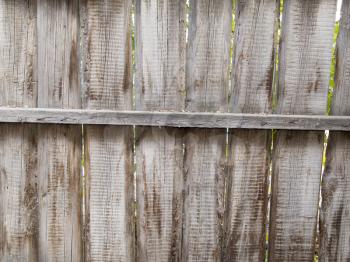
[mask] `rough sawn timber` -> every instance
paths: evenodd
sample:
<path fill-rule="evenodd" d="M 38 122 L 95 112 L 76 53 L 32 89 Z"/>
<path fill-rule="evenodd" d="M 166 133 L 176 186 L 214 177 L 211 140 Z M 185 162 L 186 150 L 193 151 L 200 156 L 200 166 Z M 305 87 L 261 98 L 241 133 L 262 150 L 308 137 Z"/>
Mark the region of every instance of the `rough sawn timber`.
<path fill-rule="evenodd" d="M 120 127 L 103 125 L 99 126 L 84 125 L 85 203 L 85 235 L 84 252 L 86 261 L 135 261 L 135 215 L 133 161 L 133 128 L 129 126 Z M 84 0 L 80 6 L 82 30 L 81 34 L 83 67 L 83 104 L 85 109 L 104 110 L 132 110 L 132 74 L 131 21 L 131 1 L 127 0 Z"/>
<path fill-rule="evenodd" d="M 81 174 L 81 126 L 57 125 L 40 125 L 38 132 L 38 159 L 39 195 L 38 199 L 39 207 L 39 261 L 82 261 L 82 233 L 83 229 L 81 207 L 82 202 L 80 182 Z M 79 59 L 78 55 L 79 47 L 79 5 L 78 0 L 37 0 L 38 68 L 38 101 L 38 107 L 55 108 L 80 108 Z"/>
<path fill-rule="evenodd" d="M 302 131 L 277 131 L 272 160 L 272 193 L 269 236 L 269 261 L 312 261 L 314 257 L 321 174 L 324 137 L 324 132 Z M 285 0 L 284 5 L 284 10 L 282 18 L 281 41 L 280 46 L 277 97 L 277 113 L 288 114 L 326 114 L 329 74 L 332 52 L 332 41 L 335 17 L 336 1 L 328 0 L 297 1 Z"/>
<path fill-rule="evenodd" d="M 186 130 L 185 141 L 184 174 L 185 191 L 182 255 L 183 261 L 220 261 L 222 248 L 222 225 L 224 213 L 224 184 L 226 168 L 226 130 L 214 129 L 200 129 L 192 128 Z M 229 73 L 232 6 L 232 0 L 215 1 L 211 0 L 206 1 L 190 0 L 190 6 L 186 72 L 186 111 L 195 112 L 227 112 Z"/>
<path fill-rule="evenodd" d="M 29 261 L 33 262 L 38 260 L 38 252 L 39 226 L 38 213 L 39 209 L 38 202 L 37 147 L 37 132 L 36 125 L 0 124 L 0 261 Z M 14 107 L 36 107 L 37 99 L 36 27 L 36 1 L 24 1 L 18 0 L 14 1 L 0 0 L 0 105 Z"/>
<path fill-rule="evenodd" d="M 136 149 L 137 205 L 137 261 L 180 261 L 181 257 L 183 186 L 183 149 L 182 132 L 176 128 L 145 127 L 136 129 Z M 185 72 L 185 0 L 167 0 L 163 1 L 151 0 L 147 1 L 137 0 L 135 17 L 136 25 L 136 109 L 154 111 L 183 111 L 184 100 Z"/>
<path fill-rule="evenodd" d="M 320 251 L 319 253 L 320 261 L 346 261 L 350 260 L 350 176 L 350 133 L 331 131 L 329 137 L 326 157 L 327 161 L 323 177 L 322 188 L 322 205 L 320 215 Z M 343 0 L 336 51 L 336 62 L 337 60 L 335 81 L 336 85 L 333 96 L 331 111 L 331 115 L 339 115 L 350 116 L 350 30 L 349 26 L 350 22 L 350 0 Z"/>
<path fill-rule="evenodd" d="M 226 184 L 227 190 L 225 205 L 225 220 L 224 225 L 225 229 L 223 261 L 263 261 L 265 257 L 265 246 L 266 240 L 265 236 L 267 217 L 269 163 L 271 146 L 271 130 L 244 130 L 234 129 L 229 132 L 228 161 L 228 176 Z M 279 12 L 279 5 L 277 0 L 260 1 L 246 0 L 240 0 L 236 2 L 235 19 L 235 29 L 232 76 L 232 103 L 229 107 L 234 113 L 271 113 L 272 107 L 272 99 L 274 64 L 276 23 Z"/>
<path fill-rule="evenodd" d="M 47 124 L 104 125 L 130 126 L 183 127 L 208 128 L 224 128 L 247 129 L 276 129 L 299 130 L 327 130 L 350 131 L 350 116 L 303 115 L 258 114 L 246 113 L 216 113 L 194 112 L 168 112 L 132 111 L 98 110 L 62 109 L 38 108 L 16 108 L 0 107 L 0 122 L 7 123 L 43 123 Z"/>

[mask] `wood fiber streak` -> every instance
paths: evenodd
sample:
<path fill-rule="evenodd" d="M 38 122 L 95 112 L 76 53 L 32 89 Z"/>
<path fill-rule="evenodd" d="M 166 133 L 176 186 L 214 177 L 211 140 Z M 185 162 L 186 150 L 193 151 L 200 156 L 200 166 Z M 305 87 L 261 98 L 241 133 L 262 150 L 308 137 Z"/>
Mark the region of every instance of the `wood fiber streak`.
<path fill-rule="evenodd" d="M 201 130 L 191 129 L 186 134 L 186 143 L 184 168 L 185 176 L 185 187 L 183 241 L 182 248 L 183 252 L 182 257 L 183 261 L 220 261 L 222 232 L 221 227 L 222 220 L 224 213 L 224 200 L 225 160 L 225 155 L 226 133 L 222 130 L 211 130 L 205 129 Z"/>
<path fill-rule="evenodd" d="M 190 111 L 227 112 L 228 89 L 229 71 L 230 56 L 229 52 L 230 48 L 232 9 L 232 1 L 224 0 L 219 2 L 212 0 L 198 1 L 200 0 L 190 0 L 190 6 L 186 72 L 186 111 Z"/>
<path fill-rule="evenodd" d="M 163 128 L 154 127 L 136 129 L 136 159 L 137 167 L 136 171 L 137 183 L 137 261 L 181 261 L 182 215 L 183 196 L 182 198 L 183 180 L 183 149 L 182 132 L 175 128 Z M 163 1 L 149 0 L 136 0 L 136 44 L 136 109 L 154 111 L 180 111 L 184 110 L 185 66 L 186 37 L 185 32 L 185 0 L 167 0 Z"/>
<path fill-rule="evenodd" d="M 81 102 L 81 94 L 79 82 L 79 57 L 78 53 L 79 49 L 79 9 L 78 0 L 37 0 L 38 4 L 37 17 L 38 43 L 37 42 L 38 51 L 38 88 L 38 107 L 69 108 L 80 108 Z"/>
<path fill-rule="evenodd" d="M 225 205 L 226 205 L 224 225 L 225 233 L 223 255 L 223 261 L 263 261 L 265 254 L 265 238 L 267 210 L 267 177 L 269 169 L 270 145 L 270 131 L 244 130 L 233 130 L 229 135 L 229 145 L 228 176 L 226 184 L 227 188 Z"/>
<path fill-rule="evenodd" d="M 185 70 L 185 53 L 186 49 L 185 34 L 185 0 L 166 0 L 162 1 L 152 0 L 136 0 L 136 12 L 135 16 L 136 26 L 136 48 L 135 52 L 136 56 L 136 110 L 142 110 L 159 111 L 163 110 L 182 111 L 184 106 Z"/>
<path fill-rule="evenodd" d="M 315 0 L 307 1 L 299 0 L 293 1 L 287 0 L 284 4 L 284 9 L 281 32 L 279 66 L 279 74 L 277 94 L 277 109 L 278 113 L 295 114 L 324 114 L 327 106 L 327 99 L 332 47 L 333 41 L 333 32 L 335 17 L 336 1 L 330 0 Z"/>
<path fill-rule="evenodd" d="M 138 243 L 138 257 L 139 261 L 180 261 L 181 239 L 183 194 L 183 178 L 182 174 L 183 160 L 183 141 L 179 131 L 171 128 L 139 128 L 136 139 L 136 163 L 138 164 L 137 179 L 138 191 L 137 189 L 138 211 L 138 233 L 137 237 Z"/>
<path fill-rule="evenodd" d="M 82 233 L 81 208 L 80 176 L 81 172 L 81 129 L 73 126 L 42 125 L 38 128 L 40 136 L 38 140 L 38 175 L 40 180 L 38 184 L 39 190 L 39 221 L 40 225 L 39 234 L 39 261 L 81 261 L 82 257 L 82 244 L 81 237 Z"/>
<path fill-rule="evenodd" d="M 331 132 L 327 148 L 327 160 L 322 183 L 322 206 L 320 216 L 320 261 L 347 261 L 350 257 L 350 251 L 349 247 L 350 243 L 349 235 L 350 221 L 350 207 L 349 203 L 350 197 L 350 193 L 349 189 L 350 183 L 349 179 L 350 169 L 349 163 L 350 155 L 350 138 L 349 133 L 343 132 Z"/>
<path fill-rule="evenodd" d="M 0 99 L 0 106 L 20 107 L 24 106 L 29 107 L 36 107 L 37 97 L 37 86 L 36 41 L 36 1 L 26 0 L 28 1 L 18 0 L 10 1 L 2 0 L 0 3 L 0 89 L 1 94 Z"/>
<path fill-rule="evenodd" d="M 0 122 L 9 123 L 37 123 L 46 124 L 103 125 L 128 126 L 138 126 L 173 127 L 182 128 L 186 127 L 201 128 L 215 128 L 254 129 L 271 130 L 271 129 L 294 130 L 317 130 L 350 131 L 350 116 L 305 115 L 289 115 L 271 114 L 233 113 L 187 112 L 161 111 L 128 111 L 77 109 L 28 108 L 14 108 L 0 107 Z"/>
<path fill-rule="evenodd" d="M 0 125 L 0 261 L 31 261 L 33 262 L 38 260 L 38 232 L 39 228 L 38 211 L 37 158 L 37 141 L 35 127 L 28 125 L 6 125 Z"/>
<path fill-rule="evenodd" d="M 275 27 L 278 10 L 278 5 L 276 0 L 261 1 L 245 0 L 236 1 L 234 46 L 233 59 L 232 84 L 232 102 L 230 106 L 230 111 L 237 113 L 267 113 L 271 112 L 272 102 L 272 86 L 274 67 L 274 53 Z"/>
<path fill-rule="evenodd" d="M 38 232 L 39 228 L 38 213 L 37 144 L 36 127 L 31 125 L 20 125 L 0 124 L 0 261 L 38 261 Z M 0 105 L 12 107 L 35 107 L 37 102 L 36 43 L 36 1 L 8 1 L 2 0 L 0 6 Z"/>
<path fill-rule="evenodd" d="M 221 260 L 222 238 L 222 227 L 224 212 L 224 186 L 226 157 L 225 153 L 226 143 L 226 130 L 210 129 L 193 129 L 186 129 L 184 166 L 185 178 L 185 192 L 182 255 L 183 261 L 217 261 Z M 228 97 L 229 65 L 230 57 L 229 53 L 230 45 L 232 10 L 232 1 L 228 0 L 220 1 L 204 1 L 190 0 L 190 7 L 188 41 L 187 50 L 186 79 L 186 111 L 203 112 L 226 112 Z"/>
<path fill-rule="evenodd" d="M 267 210 L 267 177 L 269 169 L 270 145 L 271 131 L 247 130 L 232 130 L 229 134 L 229 152 L 226 203 L 226 210 L 224 226 L 226 234 L 224 240 L 223 261 L 263 261 L 265 254 L 265 230 Z M 278 10 L 278 0 L 261 1 L 241 0 L 236 2 L 234 47 L 233 56 L 232 84 L 233 94 L 231 103 L 229 107 L 232 112 L 243 113 L 271 113 L 272 103 L 272 86 L 274 67 L 274 43 Z"/>
<path fill-rule="evenodd" d="M 133 166 L 133 127 L 99 126 L 85 126 L 84 133 L 85 149 L 84 160 L 86 181 L 85 186 L 86 195 L 85 199 L 86 223 L 85 260 L 90 261 L 135 261 L 135 212 Z M 84 109 L 132 110 L 132 70 L 131 25 L 131 1 L 125 0 L 109 0 L 105 1 L 91 0 L 85 0 L 81 6 L 83 55 L 83 65 L 84 71 L 83 80 L 84 94 L 83 99 Z"/>
<path fill-rule="evenodd" d="M 84 97 L 85 107 L 92 109 L 115 109 L 124 110 L 131 109 L 132 105 L 132 82 L 131 69 L 132 65 L 131 56 L 132 51 L 131 46 L 131 2 L 123 0 L 110 0 L 102 2 L 97 0 L 85 0 L 86 13 L 84 27 L 84 34 L 83 39 L 85 46 L 84 55 L 84 90 L 85 92 Z"/>
<path fill-rule="evenodd" d="M 269 261 L 312 261 L 314 256 L 318 205 L 321 173 L 324 133 L 308 131 L 277 131 L 276 142 L 274 146 L 272 176 L 272 197 L 269 239 Z M 296 114 L 325 114 L 326 110 L 330 64 L 332 51 L 332 40 L 336 5 L 336 1 L 325 0 L 317 1 L 294 1 L 286 0 L 284 4 L 284 10 L 282 22 L 281 45 L 279 60 L 278 98 L 277 113 Z"/>
<path fill-rule="evenodd" d="M 82 261 L 82 224 L 80 183 L 81 167 L 81 126 L 40 125 L 38 133 L 39 219 L 39 261 Z M 52 108 L 81 108 L 79 77 L 79 10 L 78 0 L 69 1 L 65 0 L 38 0 L 37 18 L 38 50 L 38 95 L 38 106 Z"/>
<path fill-rule="evenodd" d="M 132 128 L 128 127 L 109 127 L 87 126 L 85 133 L 85 148 L 86 200 L 85 202 L 87 233 L 85 248 L 86 261 L 133 261 L 134 257 L 134 196 L 132 150 L 132 137 L 127 133 L 132 133 Z"/>
<path fill-rule="evenodd" d="M 312 261 L 314 254 L 317 215 L 320 178 L 322 163 L 323 138 L 324 132 L 298 131 L 279 131 L 277 135 L 273 158 L 273 164 L 272 193 L 270 231 L 269 237 L 270 241 L 270 261 Z"/>
<path fill-rule="evenodd" d="M 327 160 L 322 183 L 322 206 L 320 214 L 320 261 L 346 261 L 350 260 L 350 240 L 349 236 L 350 232 L 350 181 L 349 177 L 350 171 L 350 138 L 349 133 L 343 132 L 330 132 L 326 157 Z M 350 115 L 350 31 L 350 0 L 343 0 L 342 7 L 339 33 L 337 41 L 336 56 L 337 61 L 336 72 L 336 85 L 332 102 L 331 115 Z"/>

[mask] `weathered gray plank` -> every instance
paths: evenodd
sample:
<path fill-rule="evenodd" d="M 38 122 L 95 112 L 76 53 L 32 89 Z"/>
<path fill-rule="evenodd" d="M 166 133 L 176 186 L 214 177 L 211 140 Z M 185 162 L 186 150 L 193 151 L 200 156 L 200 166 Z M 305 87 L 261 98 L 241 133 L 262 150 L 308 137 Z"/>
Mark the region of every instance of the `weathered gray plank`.
<path fill-rule="evenodd" d="M 245 0 L 239 0 L 236 2 L 235 19 L 235 31 L 233 55 L 232 84 L 232 93 L 230 107 L 230 112 L 243 113 L 267 113 L 271 112 L 272 106 L 272 84 L 274 69 L 274 54 L 275 52 L 274 45 L 276 30 L 276 21 L 279 11 L 277 7 L 279 5 L 276 0 L 261 1 Z"/>
<path fill-rule="evenodd" d="M 38 261 L 38 231 L 39 227 L 38 210 L 37 161 L 37 144 L 36 127 L 25 125 L 13 125 L 8 124 L 0 126 L 0 261 Z"/>
<path fill-rule="evenodd" d="M 168 112 L 132 111 L 96 110 L 65 109 L 21 108 L 0 108 L 0 122 L 9 123 L 27 123 L 70 124 L 109 125 L 127 126 L 129 125 L 144 126 L 155 126 L 209 128 L 224 128 L 247 129 L 278 129 L 301 130 L 327 130 L 350 131 L 350 116 L 303 115 L 256 114 L 246 113 L 216 113 L 194 112 Z"/>
<path fill-rule="evenodd" d="M 135 244 L 134 219 L 135 215 L 134 194 L 133 159 L 133 127 L 97 126 L 86 126 L 84 130 L 85 170 L 86 181 L 85 186 L 85 205 L 86 223 L 85 260 L 90 261 L 135 261 Z M 132 106 L 132 82 L 131 69 L 132 63 L 131 56 L 132 52 L 131 45 L 131 1 L 125 0 L 109 0 L 105 1 L 91 0 L 86 0 L 82 6 L 82 18 L 84 29 L 83 39 L 84 49 L 83 53 L 84 63 L 84 107 L 89 109 L 130 110 Z"/>
<path fill-rule="evenodd" d="M 269 260 L 274 261 L 312 261 L 314 256 L 318 204 L 324 133 L 308 131 L 304 132 L 278 131 L 276 137 L 276 142 L 274 148 L 272 173 L 272 196 L 269 241 Z M 331 59 L 333 29 L 334 25 L 336 1 L 325 0 L 315 1 L 294 1 L 286 0 L 284 4 L 284 10 L 282 22 L 281 47 L 279 59 L 278 104 L 277 111 L 281 113 L 296 114 L 324 114 L 326 110 L 330 63 Z"/>
<path fill-rule="evenodd" d="M 184 182 L 185 180 L 184 218 L 182 252 L 182 261 L 220 261 L 221 249 L 222 230 L 221 226 L 224 213 L 224 185 L 226 158 L 225 154 L 226 134 L 225 130 L 211 129 L 191 129 L 187 131 L 185 139 Z"/>
<path fill-rule="evenodd" d="M 0 3 L 0 62 L 0 92 L 1 90 L 0 102 L 0 106 L 20 107 L 24 106 L 29 107 L 36 107 L 37 97 L 37 85 L 36 87 L 37 77 L 36 48 L 36 1 L 29 0 L 25 1 L 19 0 L 10 1 L 2 0 Z"/>
<path fill-rule="evenodd" d="M 223 0 L 221 4 L 210 0 L 203 1 L 191 0 L 190 5 L 189 25 L 186 70 L 186 111 L 204 111 L 214 112 L 218 111 L 223 112 L 227 111 L 229 69 L 230 57 L 229 52 L 230 46 L 232 7 L 232 1 Z"/>
<path fill-rule="evenodd" d="M 38 195 L 37 180 L 37 146 L 36 127 L 29 125 L 15 125 L 1 124 L 0 129 L 0 261 L 38 261 L 38 206 L 37 199 Z M 36 7 L 36 1 L 0 1 L 0 106 L 15 106 L 35 107 L 37 94 L 36 75 Z"/>
<path fill-rule="evenodd" d="M 346 261 L 350 259 L 350 196 L 349 192 L 350 182 L 349 178 L 350 170 L 350 138 L 349 133 L 339 132 L 330 132 L 326 157 L 327 161 L 323 177 L 322 188 L 322 206 L 320 214 L 320 261 Z M 336 72 L 336 86 L 334 93 L 331 110 L 331 115 L 350 115 L 350 31 L 349 27 L 350 19 L 350 0 L 343 0 L 342 7 L 339 34 L 337 41 L 336 57 L 337 61 Z"/>
<path fill-rule="evenodd" d="M 78 54 L 79 42 L 79 7 L 78 0 L 69 1 L 67 0 L 37 0 L 38 6 L 37 14 L 38 16 L 37 25 L 38 37 L 37 41 L 38 55 L 38 90 L 38 107 L 63 108 L 80 108 L 81 100 L 81 92 L 79 82 L 79 59 Z"/>
<path fill-rule="evenodd" d="M 227 182 L 225 226 L 225 238 L 223 254 L 225 261 L 263 261 L 265 254 L 265 229 L 267 213 L 267 177 L 269 169 L 270 141 L 271 131 L 245 130 L 231 130 L 229 137 L 229 170 Z M 272 106 L 272 85 L 274 66 L 274 39 L 276 20 L 278 16 L 278 0 L 261 1 L 241 0 L 236 2 L 234 49 L 233 57 L 232 86 L 233 91 L 231 108 L 232 112 L 247 113 L 270 113 Z"/>
<path fill-rule="evenodd" d="M 138 216 L 137 221 L 138 261 L 179 261 L 181 257 L 182 210 L 183 202 L 182 194 L 183 192 L 183 138 L 179 130 L 171 128 L 158 128 L 138 128 L 136 133 L 137 193 L 137 211 Z"/>
<path fill-rule="evenodd" d="M 177 261 L 181 258 L 182 200 L 183 181 L 182 177 L 183 159 L 183 142 L 180 130 L 172 128 L 138 128 L 136 132 L 136 143 L 137 211 L 138 216 L 137 223 L 137 261 Z M 136 0 L 136 27 L 136 108 L 141 110 L 160 111 L 164 110 L 175 111 L 183 110 L 184 101 L 185 71 L 185 0 L 148 1 Z"/>
<path fill-rule="evenodd" d="M 38 174 L 39 180 L 38 187 L 39 195 L 38 199 L 39 209 L 39 261 L 82 261 L 82 237 L 81 192 L 80 182 L 81 166 L 81 128 L 74 126 L 41 125 L 38 132 L 39 136 L 38 141 Z"/>
<path fill-rule="evenodd" d="M 350 258 L 349 241 L 349 227 L 350 223 L 349 214 L 350 210 L 349 205 L 349 201 L 350 197 L 349 192 L 349 179 L 350 169 L 349 165 L 350 153 L 350 138 L 349 133 L 339 132 L 331 132 L 329 137 L 326 156 L 327 160 L 322 183 L 322 205 L 320 215 L 320 248 L 319 257 L 320 261 L 346 261 Z"/>
<path fill-rule="evenodd" d="M 221 256 L 222 240 L 222 223 L 224 212 L 224 184 L 226 157 L 225 153 L 226 145 L 226 130 L 215 129 L 209 130 L 186 129 L 184 166 L 185 178 L 184 222 L 183 231 L 182 257 L 183 261 L 219 261 Z M 190 4 L 189 27 L 186 72 L 186 111 L 213 112 L 223 112 L 227 111 L 229 68 L 230 56 L 229 57 L 232 11 L 232 1 L 228 0 L 220 1 L 203 1 L 191 0 Z"/>
<path fill-rule="evenodd" d="M 134 261 L 135 250 L 134 219 L 135 214 L 134 193 L 133 160 L 132 156 L 133 143 L 132 128 L 128 127 L 98 126 L 87 126 L 84 131 L 85 184 L 85 216 L 86 222 L 85 255 L 85 261 Z"/>
<path fill-rule="evenodd" d="M 265 246 L 266 238 L 265 238 L 267 211 L 267 177 L 269 169 L 270 143 L 270 131 L 244 130 L 234 130 L 229 135 L 229 165 L 227 183 L 226 181 L 227 191 L 225 205 L 226 205 L 225 224 L 225 232 L 223 256 L 223 261 L 263 261 L 265 254 Z"/>
<path fill-rule="evenodd" d="M 137 0 L 135 17 L 136 27 L 135 35 L 136 39 L 135 45 L 136 65 L 136 109 L 142 109 L 152 111 L 172 110 L 181 111 L 184 105 L 184 94 L 185 84 L 184 80 L 185 60 L 185 49 L 186 44 L 185 39 L 185 0 L 166 1 L 144 0 Z"/>
<path fill-rule="evenodd" d="M 48 261 L 80 261 L 82 257 L 82 234 L 80 180 L 81 170 L 81 126 L 40 125 L 38 133 L 38 154 L 39 200 L 39 260 Z M 56 108 L 80 108 L 79 61 L 78 62 L 79 16 L 78 0 L 69 1 L 54 0 L 50 1 L 38 0 L 37 20 L 38 34 L 38 79 L 38 106 Z"/>

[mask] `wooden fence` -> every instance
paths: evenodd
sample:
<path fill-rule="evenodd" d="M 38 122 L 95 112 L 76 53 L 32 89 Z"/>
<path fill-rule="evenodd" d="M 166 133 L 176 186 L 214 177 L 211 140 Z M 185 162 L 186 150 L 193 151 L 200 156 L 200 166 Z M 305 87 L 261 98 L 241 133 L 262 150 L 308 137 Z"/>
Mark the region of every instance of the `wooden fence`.
<path fill-rule="evenodd" d="M 350 254 L 350 0 L 343 0 L 336 54 L 337 63 L 331 115 L 326 117 L 336 9 L 336 0 L 283 0 L 249 0 L 0 0 L 0 123 L 0 257 L 0 261 L 312 261 L 349 261 Z M 326 139 L 325 130 L 330 130 L 326 158 L 323 157 Z M 323 158 L 327 162 L 322 172 Z"/>

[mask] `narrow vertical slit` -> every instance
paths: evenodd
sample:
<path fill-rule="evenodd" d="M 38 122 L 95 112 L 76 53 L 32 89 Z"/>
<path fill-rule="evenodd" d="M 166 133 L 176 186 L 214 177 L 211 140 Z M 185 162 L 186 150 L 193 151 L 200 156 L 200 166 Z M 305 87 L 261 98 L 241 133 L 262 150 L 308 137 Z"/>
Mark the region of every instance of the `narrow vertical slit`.
<path fill-rule="evenodd" d="M 274 71 L 272 85 L 272 112 L 275 112 L 277 107 L 277 100 L 279 68 L 279 56 L 281 40 L 282 24 L 284 4 L 284 0 L 279 0 L 277 7 L 276 14 L 275 30 L 274 39 Z M 265 261 L 268 261 L 269 253 L 269 233 L 270 223 L 271 207 L 272 185 L 272 173 L 273 163 L 272 163 L 274 147 L 276 136 L 277 130 L 273 129 L 270 134 L 270 144 L 269 165 L 269 169 L 267 181 L 268 194 L 267 198 L 267 207 L 265 231 Z"/>
<path fill-rule="evenodd" d="M 185 31 L 185 49 L 186 47 L 185 54 L 184 67 L 185 73 L 184 86 L 182 91 L 183 99 L 184 103 L 183 104 L 182 111 L 186 111 L 187 97 L 187 58 L 188 42 L 189 26 L 190 4 L 190 0 L 186 0 L 185 2 L 184 15 L 185 19 L 184 23 Z M 183 183 L 185 183 L 186 170 L 185 166 L 186 154 L 186 144 L 185 144 L 187 133 L 189 129 L 190 128 L 185 128 L 181 134 L 182 134 L 182 169 Z M 181 234 L 181 238 L 180 251 L 179 249 L 180 255 L 180 259 L 182 259 L 182 255 L 184 239 L 184 226 L 183 215 L 182 217 Z M 182 198 L 182 216 L 185 212 L 185 200 L 186 199 Z"/>
<path fill-rule="evenodd" d="M 132 135 L 132 139 L 133 143 L 132 148 L 133 170 L 134 192 L 134 199 L 133 203 L 134 211 L 134 218 L 133 216 L 134 222 L 134 257 L 135 261 L 137 258 L 137 242 L 138 244 L 137 237 L 137 186 L 136 179 L 137 181 L 136 172 L 137 165 L 136 160 L 136 126 L 133 126 L 132 129 L 133 134 Z M 131 35 L 132 58 L 132 110 L 135 110 L 136 106 L 136 89 L 135 85 L 136 73 L 135 50 L 135 5 L 137 0 L 132 0 L 131 9 Z"/>
<path fill-rule="evenodd" d="M 184 66 L 185 74 L 185 78 L 184 82 L 185 84 L 183 87 L 182 93 L 184 102 L 183 104 L 182 111 L 186 111 L 187 87 L 187 55 L 188 43 L 189 25 L 190 4 L 190 1 L 188 0 L 186 0 L 185 5 L 185 16 L 184 14 L 185 19 L 184 23 L 185 31 L 185 49 L 186 47 L 185 54 L 185 62 Z"/>
<path fill-rule="evenodd" d="M 336 58 L 337 60 L 336 53 L 336 49 L 337 41 L 339 30 L 339 26 L 340 12 L 342 4 L 342 0 L 337 0 L 337 10 L 334 28 L 333 34 L 333 38 L 332 57 L 330 69 L 330 76 L 328 93 L 327 100 L 327 110 L 326 114 L 330 116 L 333 93 L 335 86 L 335 82 Z M 329 130 L 325 130 L 324 137 L 324 147 L 322 161 L 322 168 L 320 180 L 319 201 L 317 217 L 316 242 L 315 250 L 314 261 L 319 261 L 320 235 L 320 212 L 322 204 L 322 185 L 324 172 L 326 165 L 327 160 L 326 155 L 330 133 Z"/>
<path fill-rule="evenodd" d="M 236 4 L 236 0 L 232 0 L 232 13 L 231 30 L 231 34 L 230 53 L 229 72 L 229 82 L 228 80 L 229 85 L 228 90 L 228 98 L 227 96 L 228 102 L 228 111 L 230 111 L 230 104 L 232 96 L 233 88 L 232 77 L 232 73 L 234 69 L 233 61 L 234 49 L 234 42 L 235 34 L 234 36 L 235 30 L 235 18 Z"/>
<path fill-rule="evenodd" d="M 85 186 L 86 182 L 85 175 L 85 148 L 84 129 L 84 125 L 81 125 L 81 174 L 81 184 L 80 182 L 81 190 L 80 188 L 81 195 L 81 199 L 82 199 L 80 208 L 81 208 L 82 221 L 83 227 L 83 252 L 82 257 L 83 255 L 83 261 L 85 261 L 85 253 L 86 229 L 86 215 L 85 210 L 86 202 L 86 193 Z"/>
<path fill-rule="evenodd" d="M 186 6 L 185 13 L 186 11 L 185 17 L 186 21 L 185 22 L 185 29 L 186 41 L 186 45 L 188 42 L 188 35 L 189 21 L 190 5 L 189 0 L 186 0 Z"/>
<path fill-rule="evenodd" d="M 84 68 L 85 70 L 86 57 L 85 55 L 87 43 L 86 44 L 87 26 L 87 17 L 86 2 L 79 2 L 79 46 L 78 50 L 79 64 L 79 73 L 80 93 L 82 109 L 86 107 L 87 85 L 86 87 L 85 78 L 86 74 Z M 82 246 L 82 258 L 84 262 L 86 259 L 86 242 L 87 238 L 86 215 L 86 181 L 85 158 L 85 126 L 80 124 L 81 130 L 81 164 L 80 184 L 81 202 L 80 206 L 81 210 L 82 232 L 82 237 L 83 241 Z"/>
<path fill-rule="evenodd" d="M 222 260 L 225 259 L 226 247 L 225 248 L 226 242 L 226 234 L 225 236 L 226 230 L 225 225 L 227 222 L 226 214 L 228 209 L 227 205 L 228 191 L 228 185 L 230 165 L 230 129 L 226 127 L 225 142 L 225 159 L 226 163 L 225 167 L 224 190 L 223 202 L 224 216 L 221 227 L 222 229 L 222 239 L 221 248 Z M 229 76 L 228 80 L 227 101 L 227 107 L 225 111 L 230 112 L 232 107 L 231 106 L 232 82 L 233 61 L 234 49 L 234 44 L 235 22 L 236 0 L 232 0 L 231 21 L 231 34 L 230 38 L 229 63 L 228 67 L 229 71 L 228 72 Z"/>

